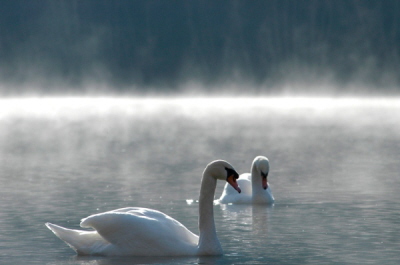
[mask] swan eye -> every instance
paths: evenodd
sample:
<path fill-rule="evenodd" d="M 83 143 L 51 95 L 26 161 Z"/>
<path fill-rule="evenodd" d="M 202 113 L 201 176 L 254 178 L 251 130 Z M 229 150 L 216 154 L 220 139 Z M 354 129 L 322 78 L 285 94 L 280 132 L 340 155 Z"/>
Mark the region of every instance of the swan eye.
<path fill-rule="evenodd" d="M 230 168 L 225 167 L 225 169 L 227 172 L 227 179 L 228 177 L 233 175 L 235 179 L 238 179 L 239 177 L 238 173 L 234 170 Z"/>

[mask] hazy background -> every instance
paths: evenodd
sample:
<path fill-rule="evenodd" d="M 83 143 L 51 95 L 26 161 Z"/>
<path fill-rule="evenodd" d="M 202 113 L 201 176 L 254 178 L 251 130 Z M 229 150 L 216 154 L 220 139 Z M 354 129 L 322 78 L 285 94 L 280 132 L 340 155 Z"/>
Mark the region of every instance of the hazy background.
<path fill-rule="evenodd" d="M 284 94 L 331 95 L 399 95 L 400 37 L 400 2 L 396 0 L 375 1 L 333 0 L 227 1 L 173 1 L 151 0 L 142 1 L 62 0 L 0 0 L 0 96 L 25 95 L 42 95 L 79 94 L 102 95 L 207 94 L 225 94 L 280 95 Z"/>

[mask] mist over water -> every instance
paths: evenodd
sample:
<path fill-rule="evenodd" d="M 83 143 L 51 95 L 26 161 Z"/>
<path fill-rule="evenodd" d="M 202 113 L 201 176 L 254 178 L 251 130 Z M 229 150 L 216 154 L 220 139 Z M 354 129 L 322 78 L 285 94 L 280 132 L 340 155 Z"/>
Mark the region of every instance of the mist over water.
<path fill-rule="evenodd" d="M 223 257 L 205 259 L 214 264 L 236 263 L 307 264 L 335 263 L 340 264 L 396 264 L 398 259 L 399 191 L 399 129 L 400 105 L 398 99 L 383 98 L 379 99 L 281 98 L 193 98 L 177 99 L 87 98 L 24 98 L 20 99 L 2 99 L 0 107 L 0 174 L 2 202 L 0 206 L 1 262 L 41 264 L 110 264 L 143 263 L 183 264 L 205 262 L 200 258 L 127 258 L 75 257 L 73 251 L 50 232 L 43 224 L 49 221 L 71 228 L 78 228 L 80 219 L 94 213 L 130 206 L 150 207 L 169 214 L 197 233 L 197 202 L 201 172 L 207 163 L 216 158 L 227 159 L 240 173 L 249 172 L 252 159 L 261 154 L 269 157 L 271 164 L 269 179 L 276 201 L 273 207 L 218 205 L 214 207 L 218 235 L 225 252 Z M 216 197 L 220 196 L 224 183 L 217 186 Z M 195 203 L 186 204 L 188 199 Z"/>

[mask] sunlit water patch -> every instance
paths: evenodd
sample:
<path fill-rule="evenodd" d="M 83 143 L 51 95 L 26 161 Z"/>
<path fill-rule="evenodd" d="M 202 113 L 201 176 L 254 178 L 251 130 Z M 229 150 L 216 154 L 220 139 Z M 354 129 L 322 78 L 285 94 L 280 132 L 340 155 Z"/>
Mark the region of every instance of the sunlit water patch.
<path fill-rule="evenodd" d="M 225 263 L 262 264 L 397 264 L 400 246 L 399 240 L 400 160 L 400 98 L 369 99 L 293 98 L 167 98 L 149 99 L 113 98 L 26 98 L 24 99 L 0 99 L 0 190 L 2 201 L 0 208 L 0 264 L 120 264 L 143 263 L 170 264 Z M 214 210 L 218 234 L 225 252 L 225 256 L 212 258 L 122 258 L 76 257 L 73 251 L 50 232 L 43 224 L 48 221 L 76 229 L 81 218 L 93 213 L 130 206 L 150 207 L 169 214 L 197 233 L 197 200 L 201 173 L 205 165 L 212 160 L 220 158 L 230 161 L 239 172 L 249 172 L 251 162 L 256 155 L 266 155 L 271 161 L 270 182 L 276 202 L 272 207 L 260 207 L 225 205 L 215 205 Z M 218 198 L 224 184 L 219 183 L 216 194 Z"/>

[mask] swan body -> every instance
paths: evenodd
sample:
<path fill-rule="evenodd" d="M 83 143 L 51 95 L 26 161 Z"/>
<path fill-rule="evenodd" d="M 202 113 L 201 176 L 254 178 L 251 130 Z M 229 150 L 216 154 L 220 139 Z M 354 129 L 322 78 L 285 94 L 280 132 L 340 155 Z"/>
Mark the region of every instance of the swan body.
<path fill-rule="evenodd" d="M 236 204 L 272 204 L 275 200 L 272 194 L 271 188 L 267 182 L 267 178 L 269 171 L 269 161 L 267 157 L 263 156 L 257 156 L 252 163 L 251 169 L 251 173 L 247 173 L 241 174 L 237 181 L 242 191 L 242 194 L 235 194 L 233 189 L 227 185 L 225 185 L 223 192 L 221 196 L 217 202 L 225 204 L 231 203 Z"/>
<path fill-rule="evenodd" d="M 240 191 L 236 181 L 238 174 L 228 162 L 221 160 L 216 160 L 207 165 L 203 173 L 199 202 L 199 236 L 191 232 L 177 220 L 159 211 L 145 208 L 135 207 L 124 208 L 92 215 L 82 220 L 80 225 L 84 228 L 89 228 L 93 230 L 73 230 L 49 223 L 45 225 L 58 237 L 65 242 L 80 255 L 130 256 L 182 256 L 205 255 L 221 255 L 223 251 L 216 233 L 213 214 L 213 201 L 217 179 L 227 180 L 239 193 Z"/>

